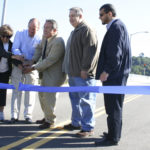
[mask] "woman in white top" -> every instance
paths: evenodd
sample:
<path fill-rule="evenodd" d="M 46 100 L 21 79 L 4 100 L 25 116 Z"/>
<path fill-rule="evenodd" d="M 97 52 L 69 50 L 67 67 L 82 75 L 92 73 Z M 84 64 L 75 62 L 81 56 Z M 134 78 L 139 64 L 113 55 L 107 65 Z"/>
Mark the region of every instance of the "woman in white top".
<path fill-rule="evenodd" d="M 21 61 L 17 60 L 16 61 L 17 57 L 17 56 L 12 55 L 11 50 L 12 46 L 12 42 L 10 40 L 11 36 L 12 38 L 13 32 L 12 28 L 8 25 L 2 25 L 0 28 L 0 83 L 8 83 L 9 81 L 9 76 L 11 75 L 12 65 L 12 59 L 13 61 L 13 62 L 16 66 L 19 63 L 21 63 Z M 3 110 L 4 112 L 4 107 L 6 104 L 6 91 L 7 93 L 6 89 L 0 89 L 0 121 L 4 121 L 4 117 Z M 14 59 L 16 60 L 13 60 Z"/>

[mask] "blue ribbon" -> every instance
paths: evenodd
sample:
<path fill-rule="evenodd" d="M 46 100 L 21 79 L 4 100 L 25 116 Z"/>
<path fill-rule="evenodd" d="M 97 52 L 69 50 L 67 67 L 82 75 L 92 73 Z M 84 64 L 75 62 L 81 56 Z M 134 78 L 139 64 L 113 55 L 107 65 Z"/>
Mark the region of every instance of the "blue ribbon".
<path fill-rule="evenodd" d="M 91 92 L 100 93 L 117 94 L 135 94 L 150 95 L 150 86 L 87 86 L 89 87 L 85 86 L 81 86 L 67 87 L 49 87 L 39 86 L 31 85 L 27 85 L 20 83 L 19 86 L 19 90 L 22 91 L 29 91 L 46 92 Z"/>
<path fill-rule="evenodd" d="M 2 83 L 0 83 L 0 89 L 15 89 L 14 85 Z"/>
<path fill-rule="evenodd" d="M 28 91 L 45 92 L 90 92 L 99 93 L 116 94 L 135 94 L 150 95 L 150 86 L 83 86 L 65 87 L 48 87 L 33 85 L 29 85 L 20 83 L 18 89 L 21 91 Z M 15 86 L 10 84 L 0 83 L 0 89 L 15 89 Z"/>

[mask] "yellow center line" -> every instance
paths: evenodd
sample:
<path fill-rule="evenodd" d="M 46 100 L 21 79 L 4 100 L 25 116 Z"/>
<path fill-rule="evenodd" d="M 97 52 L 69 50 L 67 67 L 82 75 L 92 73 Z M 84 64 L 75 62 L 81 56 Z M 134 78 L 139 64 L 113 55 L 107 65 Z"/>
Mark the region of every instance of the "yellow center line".
<path fill-rule="evenodd" d="M 57 126 L 53 128 L 47 129 L 40 131 L 39 131 L 36 133 L 26 137 L 22 139 L 12 143 L 6 146 L 1 147 L 0 150 L 4 150 L 4 149 L 6 150 L 17 146 L 22 144 L 23 143 L 24 143 L 41 135 L 47 133 L 60 126 L 64 126 L 62 125 L 67 124 L 71 121 L 69 120 L 68 120 L 64 122 L 57 125 Z M 56 138 L 57 137 L 58 137 L 63 134 L 66 133 L 71 132 L 69 131 L 63 130 L 60 132 L 61 131 L 57 131 L 53 134 L 52 134 L 49 136 L 36 142 L 35 142 L 32 144 L 28 146 L 23 149 L 24 150 L 30 149 L 31 150 L 36 148 Z M 98 117 L 104 114 L 105 114 L 104 105 L 103 107 L 101 107 L 97 109 L 96 108 L 95 117 Z M 137 98 L 143 96 L 141 95 L 134 95 L 136 96 L 132 96 L 125 98 L 125 102 L 124 103 L 130 102 L 131 101 Z"/>
<path fill-rule="evenodd" d="M 143 96 L 141 95 L 131 95 L 133 96 L 125 97 L 125 102 L 123 103 L 126 103 L 129 99 L 129 101 L 138 97 Z M 96 109 L 95 113 L 99 112 L 100 111 L 105 109 L 105 107 L 103 106 L 101 107 Z"/>
<path fill-rule="evenodd" d="M 44 138 L 36 142 L 35 142 L 32 144 L 24 148 L 23 150 L 33 150 L 50 141 L 65 133 L 71 132 L 69 131 L 63 130 L 65 131 L 60 132 L 58 131 L 55 133 L 51 135 L 46 138 Z M 104 109 L 103 111 L 104 107 L 102 107 L 98 109 L 100 112 L 97 111 L 96 115 L 95 113 L 95 118 L 96 118 L 104 114 L 105 114 L 105 110 Z M 136 96 L 138 95 L 134 96 L 131 96 L 131 99 L 130 97 L 125 99 L 125 103 L 132 101 L 137 98 L 141 96 L 142 95 L 138 96 L 140 95 Z"/>
<path fill-rule="evenodd" d="M 124 101 L 126 102 L 124 102 L 125 104 L 133 100 L 142 96 L 143 95 L 137 95 L 135 96 L 130 98 Z"/>
<path fill-rule="evenodd" d="M 131 99 L 130 97 L 126 98 L 125 99 L 124 104 L 125 104 L 136 99 L 137 98 L 141 97 L 143 95 L 134 95 L 136 96 L 131 96 Z M 104 114 L 105 114 L 105 110 L 98 112 L 95 114 L 95 117 L 98 117 Z M 102 108 L 105 109 L 103 107 L 100 109 L 98 110 L 102 110 Z"/>
<path fill-rule="evenodd" d="M 37 133 L 30 135 L 22 139 L 12 143 L 6 146 L 1 147 L 0 150 L 6 150 L 17 146 L 22 144 L 23 143 L 24 143 L 41 135 L 47 133 L 56 128 L 57 128 L 57 126 L 63 126 L 63 125 L 68 123 L 71 121 L 69 120 L 66 121 L 57 125 L 56 127 L 48 129 L 42 130 L 43 131 L 38 131 Z"/>
<path fill-rule="evenodd" d="M 66 130 L 61 130 L 63 131 L 57 131 L 53 134 L 49 135 L 51 136 L 44 137 L 44 139 L 38 141 L 22 149 L 23 150 L 33 150 L 38 147 L 39 147 L 44 144 L 54 139 L 55 139 L 61 135 L 70 132 Z"/>

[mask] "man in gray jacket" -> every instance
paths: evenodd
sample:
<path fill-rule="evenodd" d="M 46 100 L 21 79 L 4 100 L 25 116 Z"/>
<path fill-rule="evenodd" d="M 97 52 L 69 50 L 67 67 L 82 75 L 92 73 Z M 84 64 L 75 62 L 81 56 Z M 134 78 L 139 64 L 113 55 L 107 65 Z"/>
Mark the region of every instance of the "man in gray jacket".
<path fill-rule="evenodd" d="M 69 38 L 67 43 L 66 50 L 65 58 L 63 63 L 63 67 L 64 71 L 68 74 L 69 78 L 69 85 L 72 86 L 95 86 L 96 82 L 94 78 L 95 76 L 95 72 L 97 61 L 97 48 L 98 44 L 97 37 L 95 33 L 83 20 L 83 13 L 82 9 L 77 7 L 74 7 L 70 9 L 69 17 L 71 25 L 74 27 L 74 31 L 71 34 Z M 71 124 L 66 125 L 65 124 L 64 129 L 71 130 L 81 129 L 81 131 L 76 135 L 79 137 L 84 137 L 91 136 L 93 133 L 94 126 L 95 124 L 94 115 L 96 100 L 96 95 L 95 93 L 85 92 L 78 92 L 72 93 L 70 92 L 69 94 L 72 106 L 72 120 Z"/>
<path fill-rule="evenodd" d="M 38 46 L 36 50 L 35 54 L 32 59 L 32 65 L 33 63 L 35 64 L 27 68 L 23 71 L 26 73 L 36 69 L 40 72 L 41 76 L 41 86 L 60 86 L 64 83 L 65 79 L 65 73 L 62 72 L 62 64 L 64 57 L 65 50 L 64 41 L 62 38 L 57 36 L 57 24 L 55 20 L 51 19 L 52 20 L 46 20 L 45 24 L 44 25 L 43 38 L 41 42 Z M 42 120 L 38 120 L 37 123 L 42 124 L 38 127 L 41 129 L 45 129 L 50 127 L 54 124 L 56 116 L 55 117 L 54 111 L 56 100 L 56 93 L 41 92 L 40 91 L 39 96 L 41 107 L 44 113 L 44 117 Z M 39 60 L 42 55 L 42 59 L 40 62 Z"/>

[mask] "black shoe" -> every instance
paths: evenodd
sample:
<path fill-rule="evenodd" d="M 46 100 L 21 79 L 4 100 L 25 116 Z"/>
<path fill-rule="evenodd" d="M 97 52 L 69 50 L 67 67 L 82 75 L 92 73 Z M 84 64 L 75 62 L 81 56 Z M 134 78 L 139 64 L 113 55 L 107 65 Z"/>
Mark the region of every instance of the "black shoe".
<path fill-rule="evenodd" d="M 114 146 L 118 145 L 118 142 L 111 140 L 107 138 L 103 138 L 99 141 L 95 141 L 95 146 L 104 147 L 110 146 Z"/>
<path fill-rule="evenodd" d="M 18 119 L 12 118 L 11 119 L 9 123 L 14 124 L 18 122 Z"/>
<path fill-rule="evenodd" d="M 4 122 L 3 118 L 2 120 L 1 118 L 0 122 Z"/>
<path fill-rule="evenodd" d="M 37 119 L 36 124 L 43 124 L 45 122 L 45 118 L 41 119 L 43 120 L 38 120 Z"/>
<path fill-rule="evenodd" d="M 26 124 L 32 124 L 32 120 L 30 118 L 26 118 L 25 121 Z"/>
<path fill-rule="evenodd" d="M 38 127 L 41 129 L 46 129 L 54 126 L 54 125 L 47 122 L 45 122 Z"/>
<path fill-rule="evenodd" d="M 99 135 L 102 137 L 108 137 L 108 133 L 107 132 L 103 132 L 103 135 Z"/>
<path fill-rule="evenodd" d="M 67 124 L 69 125 L 65 125 L 64 128 L 64 129 L 72 131 L 75 130 L 80 130 L 82 128 L 80 126 L 78 127 L 73 126 L 72 124 Z"/>

